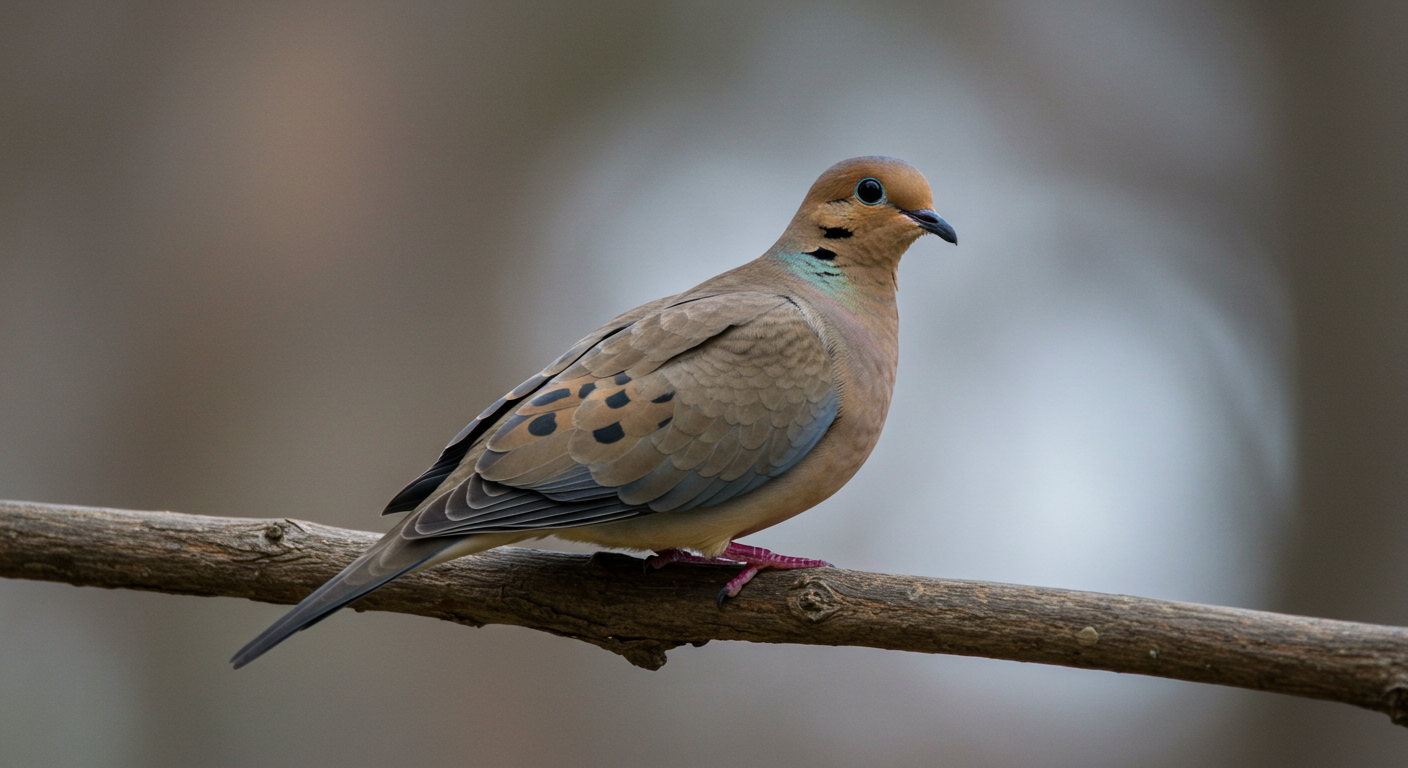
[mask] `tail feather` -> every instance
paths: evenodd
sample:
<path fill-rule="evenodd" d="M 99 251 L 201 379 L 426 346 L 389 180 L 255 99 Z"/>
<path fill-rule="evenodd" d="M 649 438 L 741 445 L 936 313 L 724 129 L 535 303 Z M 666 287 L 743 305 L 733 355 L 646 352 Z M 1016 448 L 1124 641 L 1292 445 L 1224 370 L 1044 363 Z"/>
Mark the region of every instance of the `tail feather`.
<path fill-rule="evenodd" d="M 430 539 L 406 540 L 400 536 L 404 521 L 344 570 L 316 590 L 236 653 L 231 662 L 236 669 L 248 664 L 293 634 L 325 618 L 333 612 L 395 579 L 426 564 L 442 552 L 467 537 L 449 537 Z"/>

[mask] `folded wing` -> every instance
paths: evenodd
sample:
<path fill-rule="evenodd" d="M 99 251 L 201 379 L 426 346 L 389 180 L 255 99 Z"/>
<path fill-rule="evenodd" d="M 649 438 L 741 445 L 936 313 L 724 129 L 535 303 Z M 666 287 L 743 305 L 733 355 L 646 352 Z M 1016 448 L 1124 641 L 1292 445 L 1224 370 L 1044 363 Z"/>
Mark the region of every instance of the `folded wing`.
<path fill-rule="evenodd" d="M 477 428 L 483 444 L 471 475 L 424 507 L 401 533 L 407 539 L 487 533 L 526 532 L 595 524 L 663 511 L 707 508 L 753 490 L 795 465 L 815 445 L 835 418 L 837 405 L 827 349 L 798 307 L 784 297 L 759 293 L 733 293 L 687 301 L 657 309 L 593 343 L 514 402 L 508 402 L 491 425 Z"/>

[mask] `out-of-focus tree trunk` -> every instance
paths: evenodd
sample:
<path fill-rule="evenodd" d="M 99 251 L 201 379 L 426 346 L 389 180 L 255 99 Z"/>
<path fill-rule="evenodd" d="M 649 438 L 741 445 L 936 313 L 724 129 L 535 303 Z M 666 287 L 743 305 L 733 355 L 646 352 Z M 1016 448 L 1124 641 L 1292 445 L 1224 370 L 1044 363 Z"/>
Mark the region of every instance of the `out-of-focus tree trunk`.
<path fill-rule="evenodd" d="M 1331 6 L 1264 3 L 1259 10 L 1280 72 L 1285 186 L 1274 238 L 1293 301 L 1296 339 L 1293 374 L 1297 394 L 1298 498 L 1292 538 L 1284 557 L 1275 610 L 1398 625 L 1408 623 L 1408 569 L 1403 568 L 1408 546 L 1408 303 L 1408 256 L 1403 245 L 1408 223 L 1408 75 L 1408 5 L 1358 2 Z M 1253 704 L 1250 740 L 1243 722 L 1236 729 L 1249 757 L 1235 764 L 1388 766 L 1403 756 L 1403 736 L 1378 727 L 1373 719 L 1314 703 L 1263 698 Z"/>

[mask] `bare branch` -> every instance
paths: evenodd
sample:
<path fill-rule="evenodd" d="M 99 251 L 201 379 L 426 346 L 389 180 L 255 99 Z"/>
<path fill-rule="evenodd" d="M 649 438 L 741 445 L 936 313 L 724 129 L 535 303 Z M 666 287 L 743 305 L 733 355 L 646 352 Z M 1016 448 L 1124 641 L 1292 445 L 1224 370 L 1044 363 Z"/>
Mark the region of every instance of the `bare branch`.
<path fill-rule="evenodd" d="M 675 646 L 721 640 L 865 647 L 976 656 L 1132 673 L 1338 701 L 1386 713 L 1399 725 L 1408 725 L 1408 629 L 1088 592 L 828 569 L 763 573 L 720 611 L 713 596 L 732 572 L 720 566 L 677 565 L 646 575 L 639 559 L 617 554 L 575 555 L 502 547 L 398 580 L 354 604 L 354 609 L 406 612 L 474 626 L 495 623 L 523 626 L 581 640 L 620 654 L 639 667 L 658 669 Z M 341 569 L 378 537 L 372 534 L 283 519 L 241 519 L 0 501 L 0 576 L 84 585 L 294 603 Z"/>

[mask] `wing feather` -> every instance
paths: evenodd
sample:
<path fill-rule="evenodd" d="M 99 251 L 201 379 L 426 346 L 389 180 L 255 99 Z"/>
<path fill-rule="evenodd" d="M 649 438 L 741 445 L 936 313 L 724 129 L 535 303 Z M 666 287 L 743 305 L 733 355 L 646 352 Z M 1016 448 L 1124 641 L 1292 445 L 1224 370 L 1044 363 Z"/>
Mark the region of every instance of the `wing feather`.
<path fill-rule="evenodd" d="M 457 464 L 473 460 L 473 472 L 422 509 L 404 535 L 410 538 L 569 528 L 664 511 L 708 507 L 740 496 L 794 466 L 817 442 L 835 418 L 837 403 L 828 350 L 802 314 L 787 298 L 768 294 L 743 293 L 714 296 L 656 308 L 610 333 L 598 333 L 511 393 L 459 437 L 482 448 L 467 448 Z"/>

